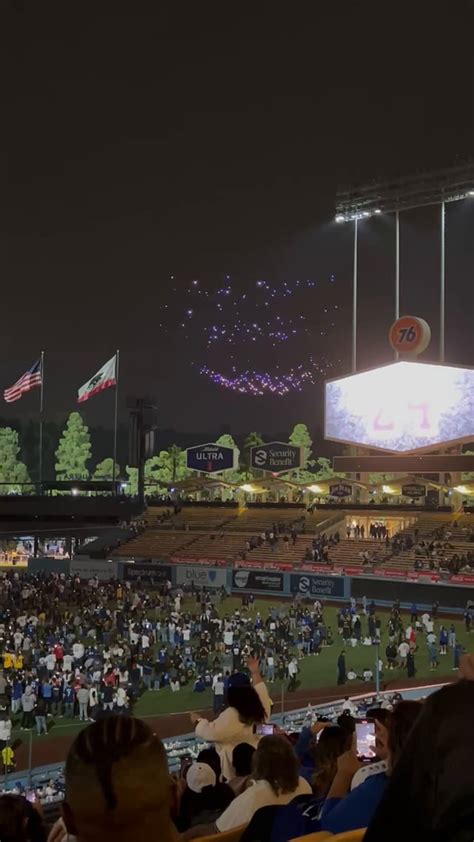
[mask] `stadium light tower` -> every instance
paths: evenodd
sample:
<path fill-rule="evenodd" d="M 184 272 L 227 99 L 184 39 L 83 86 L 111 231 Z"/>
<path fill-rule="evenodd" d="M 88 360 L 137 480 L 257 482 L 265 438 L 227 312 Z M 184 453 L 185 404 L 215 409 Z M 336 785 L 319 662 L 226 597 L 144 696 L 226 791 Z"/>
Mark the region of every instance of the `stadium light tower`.
<path fill-rule="evenodd" d="M 357 370 L 357 285 L 358 275 L 357 254 L 358 221 L 384 213 L 395 213 L 395 301 L 394 312 L 395 320 L 400 316 L 400 211 L 440 204 L 440 361 L 445 362 L 445 308 L 446 286 L 445 246 L 446 240 L 446 204 L 474 196 L 474 159 L 461 164 L 441 170 L 420 173 L 406 177 L 393 178 L 389 180 L 339 191 L 337 195 L 335 221 L 341 223 L 354 220 L 353 312 L 352 372 Z"/>

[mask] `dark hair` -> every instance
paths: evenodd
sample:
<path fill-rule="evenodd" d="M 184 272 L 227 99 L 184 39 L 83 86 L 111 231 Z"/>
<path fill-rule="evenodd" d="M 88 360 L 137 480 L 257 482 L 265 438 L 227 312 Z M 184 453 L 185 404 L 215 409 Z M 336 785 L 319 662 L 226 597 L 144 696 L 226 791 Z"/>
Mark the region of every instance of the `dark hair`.
<path fill-rule="evenodd" d="M 262 737 L 259 743 L 253 759 L 253 772 L 256 780 L 266 780 L 276 795 L 293 792 L 297 788 L 299 779 L 297 757 L 289 741 L 283 737 L 274 735 Z"/>
<path fill-rule="evenodd" d="M 264 722 L 266 718 L 265 710 L 258 694 L 252 686 L 245 686 L 241 687 L 228 687 L 228 706 L 236 709 L 238 713 L 240 721 L 245 724 L 250 725 Z"/>
<path fill-rule="evenodd" d="M 386 708 L 378 707 L 374 707 L 367 710 L 365 716 L 368 719 L 374 720 L 384 726 L 388 727 L 388 721 L 391 715 L 391 711 Z"/>
<path fill-rule="evenodd" d="M 388 739 L 387 743 L 390 754 L 390 763 L 392 771 L 398 761 L 411 730 L 422 710 L 422 703 L 418 701 L 400 701 L 395 707 L 388 721 Z"/>
<path fill-rule="evenodd" d="M 65 766 L 66 790 L 68 786 L 68 777 L 72 777 L 81 763 L 94 769 L 98 780 L 101 786 L 108 810 L 113 810 L 117 804 L 117 799 L 112 784 L 112 769 L 113 765 L 129 755 L 140 746 L 153 746 L 157 754 L 167 767 L 166 752 L 161 742 L 153 733 L 147 724 L 141 720 L 131 717 L 119 715 L 115 715 L 98 720 L 80 732 L 76 737 L 69 750 Z M 80 769 L 82 775 L 84 770 Z"/>
<path fill-rule="evenodd" d="M 237 776 L 245 776 L 251 774 L 253 757 L 255 753 L 255 748 L 247 743 L 240 743 L 234 747 L 232 754 L 232 764 Z"/>
<path fill-rule="evenodd" d="M 40 815 L 25 797 L 12 794 L 5 794 L 0 796 L 0 836 L 1 842 L 47 842 L 47 832 Z"/>
<path fill-rule="evenodd" d="M 315 772 L 312 779 L 313 790 L 316 796 L 325 798 L 337 771 L 337 760 L 340 755 L 350 748 L 352 737 L 349 731 L 339 726 L 330 726 L 322 730 L 319 740 L 315 745 L 312 751 L 315 765 Z"/>
<path fill-rule="evenodd" d="M 387 842 L 396 842 L 404 838 L 430 840 L 430 842 L 472 842 L 474 822 L 474 777 L 472 759 L 472 747 L 474 740 L 474 681 L 459 681 L 432 694 L 423 705 L 422 711 L 405 744 L 382 799 L 365 837 L 366 842 L 377 842 L 382 838 Z"/>
<path fill-rule="evenodd" d="M 214 747 L 210 747 L 201 750 L 196 758 L 196 762 L 200 763 L 204 763 L 210 766 L 216 774 L 216 781 L 220 780 L 222 769 L 219 755 Z"/>
<path fill-rule="evenodd" d="M 355 733 L 356 727 L 356 721 L 354 717 L 346 710 L 337 718 L 337 725 L 347 732 L 345 733 L 351 734 Z"/>

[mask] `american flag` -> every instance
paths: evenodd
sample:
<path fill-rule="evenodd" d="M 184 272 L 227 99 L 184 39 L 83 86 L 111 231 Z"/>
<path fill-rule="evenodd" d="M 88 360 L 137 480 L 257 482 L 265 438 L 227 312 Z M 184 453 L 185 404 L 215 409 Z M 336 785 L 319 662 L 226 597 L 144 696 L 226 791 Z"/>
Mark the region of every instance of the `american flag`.
<path fill-rule="evenodd" d="M 31 368 L 24 373 L 14 385 L 4 390 L 3 396 L 5 401 L 9 403 L 17 400 L 21 398 L 23 394 L 27 393 L 35 387 L 42 385 L 42 371 L 41 358 L 39 358 Z"/>

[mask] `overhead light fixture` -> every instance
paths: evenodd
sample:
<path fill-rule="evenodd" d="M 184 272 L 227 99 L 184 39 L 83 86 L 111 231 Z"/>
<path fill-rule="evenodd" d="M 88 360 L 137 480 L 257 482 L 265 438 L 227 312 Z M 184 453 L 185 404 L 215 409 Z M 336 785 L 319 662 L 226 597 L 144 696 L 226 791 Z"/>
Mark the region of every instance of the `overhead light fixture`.
<path fill-rule="evenodd" d="M 335 217 L 335 221 L 338 223 L 346 221 L 345 220 L 345 216 L 341 214 L 337 214 Z"/>
<path fill-rule="evenodd" d="M 473 190 L 469 190 L 468 193 L 469 196 L 474 196 L 474 188 Z"/>
<path fill-rule="evenodd" d="M 380 208 L 376 208 L 374 211 L 375 214 L 381 214 L 382 212 Z"/>
<path fill-rule="evenodd" d="M 367 211 L 363 211 L 362 214 L 363 217 L 369 217 L 370 215 L 371 214 Z"/>

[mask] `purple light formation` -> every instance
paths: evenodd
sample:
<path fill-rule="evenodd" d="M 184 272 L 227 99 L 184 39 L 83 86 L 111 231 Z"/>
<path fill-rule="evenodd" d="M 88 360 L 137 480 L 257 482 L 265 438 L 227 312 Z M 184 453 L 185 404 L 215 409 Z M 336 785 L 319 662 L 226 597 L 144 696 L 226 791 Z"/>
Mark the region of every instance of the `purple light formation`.
<path fill-rule="evenodd" d="M 225 274 L 224 281 L 215 286 L 204 284 L 198 279 L 191 279 L 183 293 L 172 283 L 169 289 L 171 296 L 159 302 L 159 328 L 187 343 L 200 374 L 217 386 L 242 394 L 257 396 L 270 395 L 283 396 L 337 373 L 338 360 L 333 357 L 339 353 L 337 318 L 341 310 L 336 282 L 333 275 L 321 282 L 308 279 L 275 283 L 262 279 L 251 282 L 235 281 Z"/>

